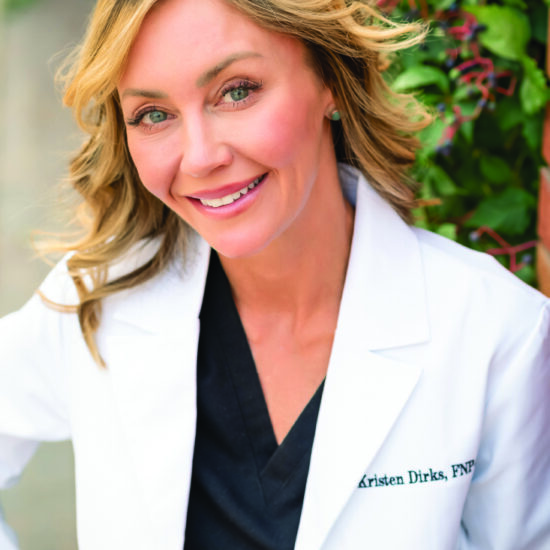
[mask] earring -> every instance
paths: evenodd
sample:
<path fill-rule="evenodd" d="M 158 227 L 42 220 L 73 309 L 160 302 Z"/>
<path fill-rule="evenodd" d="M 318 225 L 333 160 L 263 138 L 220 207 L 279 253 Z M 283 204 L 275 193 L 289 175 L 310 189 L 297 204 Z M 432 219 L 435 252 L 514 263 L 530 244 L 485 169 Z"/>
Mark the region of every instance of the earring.
<path fill-rule="evenodd" d="M 330 120 L 335 121 L 339 121 L 341 120 L 341 116 L 339 111 L 336 109 L 334 109 L 330 114 Z"/>

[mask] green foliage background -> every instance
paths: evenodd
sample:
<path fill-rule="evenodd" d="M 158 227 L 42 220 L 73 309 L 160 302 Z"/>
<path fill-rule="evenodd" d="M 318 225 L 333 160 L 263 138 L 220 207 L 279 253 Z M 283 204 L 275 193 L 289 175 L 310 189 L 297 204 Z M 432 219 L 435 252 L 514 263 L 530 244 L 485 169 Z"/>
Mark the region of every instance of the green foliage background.
<path fill-rule="evenodd" d="M 419 0 L 416 7 L 413 2 L 378 2 L 395 18 L 418 19 L 422 14 L 430 22 L 431 32 L 424 45 L 401 54 L 390 70 L 394 89 L 404 92 L 416 92 L 419 99 L 436 113 L 436 120 L 422 135 L 423 147 L 418 156 L 414 171 L 415 178 L 423 184 L 419 197 L 432 204 L 440 198 L 441 204 L 419 208 L 416 213 L 418 224 L 476 249 L 485 251 L 501 247 L 493 236 L 477 229 L 488 226 L 510 245 L 520 245 L 536 239 L 536 212 L 539 172 L 544 163 L 541 154 L 544 108 L 550 96 L 544 69 L 547 37 L 548 7 L 550 0 L 461 0 Z M 484 100 L 479 88 L 464 81 L 460 76 L 482 69 L 475 65 L 462 73 L 456 68 L 473 58 L 476 47 L 481 57 L 492 60 L 496 73 L 510 71 L 509 76 L 492 81 L 493 88 L 489 100 Z M 535 284 L 534 251 L 529 245 L 518 255 L 516 274 L 530 284 Z M 466 13 L 472 14 L 481 26 L 473 29 L 472 36 L 458 41 L 450 30 L 465 24 Z M 511 96 L 494 90 L 512 86 L 514 80 L 516 85 Z M 510 255 L 496 254 L 499 260 L 510 268 Z M 457 122 L 457 106 L 461 117 L 472 117 L 472 121 Z M 453 49 L 459 54 L 454 60 Z"/>

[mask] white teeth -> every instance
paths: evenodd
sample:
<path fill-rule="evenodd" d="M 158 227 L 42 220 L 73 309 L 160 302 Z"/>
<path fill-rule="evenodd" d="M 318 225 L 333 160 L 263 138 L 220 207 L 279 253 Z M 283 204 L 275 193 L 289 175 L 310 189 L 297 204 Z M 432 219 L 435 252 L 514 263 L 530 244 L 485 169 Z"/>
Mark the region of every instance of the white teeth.
<path fill-rule="evenodd" d="M 218 207 L 223 205 L 223 200 L 221 199 L 203 200 L 201 199 L 202 204 L 214 207 Z"/>
<path fill-rule="evenodd" d="M 251 183 L 247 186 L 240 190 L 232 194 L 227 195 L 223 197 L 214 199 L 200 199 L 201 203 L 204 205 L 216 208 L 222 206 L 228 205 L 238 200 L 241 196 L 246 194 L 257 185 L 261 181 L 262 177 L 258 177 Z"/>

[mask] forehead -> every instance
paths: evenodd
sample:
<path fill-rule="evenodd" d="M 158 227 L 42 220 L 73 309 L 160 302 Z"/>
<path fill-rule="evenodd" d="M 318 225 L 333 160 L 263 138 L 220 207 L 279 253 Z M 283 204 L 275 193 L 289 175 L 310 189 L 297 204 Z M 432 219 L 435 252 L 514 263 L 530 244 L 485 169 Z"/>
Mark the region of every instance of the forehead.
<path fill-rule="evenodd" d="M 145 19 L 131 48 L 123 79 L 136 73 L 146 71 L 154 74 L 155 70 L 171 66 L 176 70 L 184 66 L 187 74 L 202 71 L 209 66 L 215 66 L 220 60 L 237 52 L 253 52 L 263 56 L 268 56 L 273 62 L 289 63 L 306 58 L 305 48 L 298 39 L 264 29 L 253 22 L 239 11 L 222 0 L 162 0 L 154 6 Z"/>

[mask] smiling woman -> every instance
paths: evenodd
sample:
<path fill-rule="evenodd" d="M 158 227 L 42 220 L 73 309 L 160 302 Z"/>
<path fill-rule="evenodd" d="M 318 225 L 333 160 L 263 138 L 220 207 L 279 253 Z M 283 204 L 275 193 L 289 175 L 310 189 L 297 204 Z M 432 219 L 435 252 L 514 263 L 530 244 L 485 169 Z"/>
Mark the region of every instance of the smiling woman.
<path fill-rule="evenodd" d="M 334 259 L 342 254 L 341 263 L 347 261 L 351 224 L 351 208 L 348 213 L 338 180 L 330 123 L 325 115 L 335 109 L 335 99 L 308 62 L 306 47 L 294 38 L 266 31 L 224 3 L 207 1 L 199 3 L 166 2 L 161 4 L 146 18 L 132 47 L 118 87 L 123 113 L 126 119 L 128 149 L 144 186 L 201 235 L 217 251 L 227 258 L 274 258 L 268 245 L 278 238 L 277 246 L 288 257 L 276 259 L 285 263 L 305 249 L 317 230 L 315 220 L 322 219 L 332 228 L 347 227 L 348 231 L 328 254 Z M 196 51 L 196 55 L 172 57 L 165 52 Z M 210 48 L 201 47 L 205 35 L 209 35 Z"/>
<path fill-rule="evenodd" d="M 72 438 L 75 455 L 79 543 L 83 549 L 195 548 L 333 550 L 422 548 L 429 550 L 546 548 L 550 542 L 550 432 L 550 405 L 544 393 L 550 378 L 550 309 L 548 300 L 507 274 L 489 258 L 410 226 L 415 187 L 406 177 L 418 146 L 414 134 L 430 120 L 412 98 L 391 93 L 382 76 L 383 55 L 419 42 L 423 28 L 389 22 L 368 1 L 314 0 L 99 0 L 86 37 L 64 70 L 65 101 L 89 137 L 71 164 L 71 181 L 83 198 L 80 214 L 86 231 L 79 241 L 58 246 L 68 253 L 24 309 L 0 321 L 0 484 L 17 475 L 39 440 Z"/>

